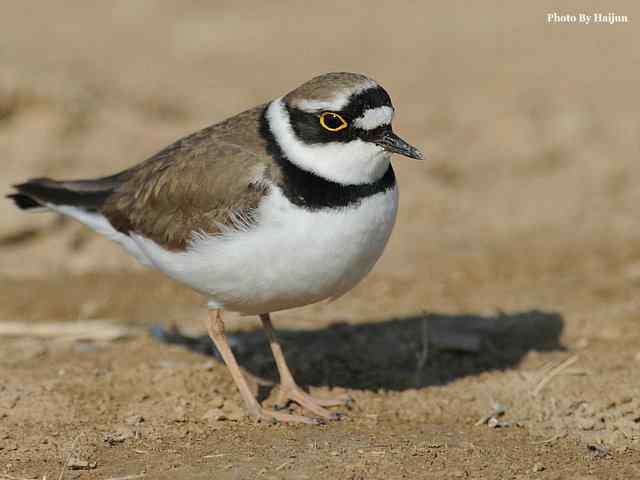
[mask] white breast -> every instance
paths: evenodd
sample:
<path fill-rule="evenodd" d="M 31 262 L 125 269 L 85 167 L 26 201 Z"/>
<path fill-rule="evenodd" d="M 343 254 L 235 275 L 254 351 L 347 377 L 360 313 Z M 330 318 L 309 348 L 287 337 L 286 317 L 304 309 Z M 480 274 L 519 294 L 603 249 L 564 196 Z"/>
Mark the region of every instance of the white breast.
<path fill-rule="evenodd" d="M 394 225 L 398 202 L 398 190 L 394 189 L 365 198 L 357 205 L 343 208 L 311 211 L 291 204 L 278 188 L 273 188 L 270 193 L 261 203 L 255 215 L 255 224 L 250 228 L 217 235 L 198 238 L 185 252 L 169 252 L 148 239 L 135 235 L 133 239 L 153 265 L 177 280 L 207 295 L 212 308 L 222 308 L 247 314 L 258 314 L 301 306 L 329 298 L 337 298 L 355 286 L 371 269 L 382 253 Z"/>

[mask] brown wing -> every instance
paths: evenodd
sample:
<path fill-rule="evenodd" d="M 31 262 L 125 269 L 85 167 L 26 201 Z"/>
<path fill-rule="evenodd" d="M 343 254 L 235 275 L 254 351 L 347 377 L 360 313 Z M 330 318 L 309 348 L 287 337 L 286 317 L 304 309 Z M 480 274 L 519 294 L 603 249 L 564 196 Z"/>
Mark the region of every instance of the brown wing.
<path fill-rule="evenodd" d="M 266 181 L 278 173 L 266 149 L 266 145 L 259 132 L 259 120 L 264 107 L 261 106 L 233 117 L 221 123 L 195 133 L 178 141 L 142 163 L 120 174 L 121 184 L 108 198 L 100 210 L 116 229 L 125 233 L 136 232 L 169 249 L 178 250 L 185 248 L 195 232 L 211 234 L 220 233 L 221 226 L 230 226 L 238 216 L 248 218 L 268 189 Z"/>

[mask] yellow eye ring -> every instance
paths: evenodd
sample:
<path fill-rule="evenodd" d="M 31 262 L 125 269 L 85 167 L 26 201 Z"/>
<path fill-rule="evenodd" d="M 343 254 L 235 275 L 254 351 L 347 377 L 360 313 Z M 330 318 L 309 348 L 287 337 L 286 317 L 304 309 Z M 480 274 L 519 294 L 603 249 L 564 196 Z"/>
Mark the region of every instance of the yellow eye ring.
<path fill-rule="evenodd" d="M 348 124 L 341 115 L 334 112 L 323 112 L 320 117 L 320 123 L 323 128 L 329 131 L 333 132 L 337 132 L 347 128 Z"/>

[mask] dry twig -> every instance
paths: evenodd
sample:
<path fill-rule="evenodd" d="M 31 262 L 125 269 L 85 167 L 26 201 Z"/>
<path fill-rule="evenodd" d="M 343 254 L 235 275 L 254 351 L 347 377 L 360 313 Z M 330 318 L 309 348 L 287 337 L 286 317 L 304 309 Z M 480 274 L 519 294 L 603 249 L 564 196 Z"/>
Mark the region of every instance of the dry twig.
<path fill-rule="evenodd" d="M 568 433 L 564 433 L 555 435 L 553 437 L 540 441 L 531 442 L 531 445 L 538 445 L 550 443 L 555 442 L 555 441 L 566 437 Z"/>
<path fill-rule="evenodd" d="M 5 473 L 0 473 L 0 480 L 32 480 L 30 479 L 20 477 L 16 477 Z M 47 478 L 45 474 L 42 478 L 42 480 L 47 480 Z"/>
<path fill-rule="evenodd" d="M 547 374 L 543 377 L 537 385 L 532 392 L 532 396 L 537 396 L 544 387 L 556 376 L 565 369 L 577 361 L 580 356 L 576 355 L 571 357 L 564 361 L 554 368 Z"/>
<path fill-rule="evenodd" d="M 58 478 L 58 480 L 62 480 L 64 475 L 65 470 L 73 454 L 77 440 L 84 434 L 80 433 L 73 439 L 72 444 L 68 454 L 64 462 Z"/>
<path fill-rule="evenodd" d="M 421 350 L 417 354 L 416 376 L 415 381 L 416 387 L 419 388 L 421 381 L 424 367 L 428 359 L 429 353 L 429 349 L 430 341 L 428 324 L 429 320 L 426 311 L 423 315 L 422 330 L 422 341 Z"/>
<path fill-rule="evenodd" d="M 147 473 L 142 473 L 138 474 L 135 474 L 122 477 L 112 477 L 105 480 L 131 480 L 145 477 Z"/>
<path fill-rule="evenodd" d="M 286 467 L 287 466 L 293 463 L 293 461 L 292 460 L 288 460 L 279 466 L 275 468 L 275 471 L 279 471 Z"/>
<path fill-rule="evenodd" d="M 0 337 L 4 336 L 9 337 L 31 337 L 52 338 L 70 340 L 110 341 L 128 337 L 132 335 L 131 329 L 108 320 L 86 320 L 74 322 L 55 322 L 39 323 L 15 321 L 0 321 Z"/>
<path fill-rule="evenodd" d="M 475 426 L 479 426 L 484 424 L 488 424 L 491 419 L 497 420 L 497 418 L 502 416 L 507 412 L 507 407 L 501 403 L 497 402 L 492 399 L 491 401 L 492 405 L 492 411 L 488 414 L 480 418 L 475 424 Z"/>

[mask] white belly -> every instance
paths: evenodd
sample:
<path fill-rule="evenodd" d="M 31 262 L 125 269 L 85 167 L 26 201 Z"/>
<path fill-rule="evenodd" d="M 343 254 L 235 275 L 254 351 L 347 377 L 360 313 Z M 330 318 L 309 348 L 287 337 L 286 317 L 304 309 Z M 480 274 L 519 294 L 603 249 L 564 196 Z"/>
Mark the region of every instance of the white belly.
<path fill-rule="evenodd" d="M 371 269 L 382 253 L 394 225 L 398 203 L 398 192 L 395 188 L 364 199 L 356 206 L 339 209 L 311 211 L 292 205 L 276 187 L 261 203 L 256 213 L 254 226 L 248 229 L 198 239 L 184 252 L 169 252 L 148 239 L 133 234 L 133 239 L 153 265 L 177 280 L 208 296 L 211 308 L 222 308 L 247 314 L 257 314 L 301 306 L 329 298 L 337 298 L 355 286 Z"/>

